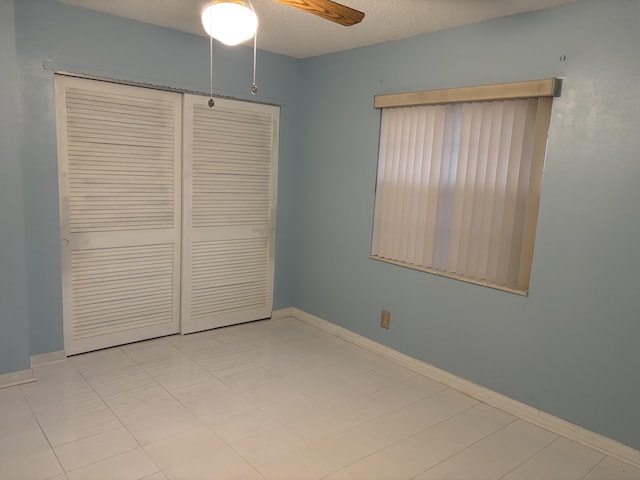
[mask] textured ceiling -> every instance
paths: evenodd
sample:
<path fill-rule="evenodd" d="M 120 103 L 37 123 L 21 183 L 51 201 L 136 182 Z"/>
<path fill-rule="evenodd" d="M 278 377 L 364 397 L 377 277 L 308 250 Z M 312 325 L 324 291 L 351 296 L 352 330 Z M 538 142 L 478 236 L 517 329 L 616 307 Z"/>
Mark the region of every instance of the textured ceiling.
<path fill-rule="evenodd" d="M 576 2 L 577 0 L 341 0 L 343 4 L 365 12 L 365 17 L 361 24 L 350 27 L 344 27 L 270 0 L 251 0 L 259 19 L 258 48 L 298 58 L 310 57 L 422 34 L 489 19 Z M 209 1 L 203 0 L 58 0 L 64 3 L 75 5 L 199 35 L 206 36 L 200 22 L 200 12 Z"/>

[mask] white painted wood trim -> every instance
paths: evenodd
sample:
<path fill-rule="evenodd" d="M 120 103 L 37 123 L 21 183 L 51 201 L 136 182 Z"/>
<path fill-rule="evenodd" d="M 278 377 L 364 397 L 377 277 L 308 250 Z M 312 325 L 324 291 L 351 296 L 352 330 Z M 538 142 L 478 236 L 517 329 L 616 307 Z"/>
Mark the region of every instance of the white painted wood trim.
<path fill-rule="evenodd" d="M 419 105 L 430 105 L 450 103 L 487 101 L 541 97 L 555 97 L 560 96 L 561 82 L 557 77 L 548 79 L 527 81 L 455 88 L 374 96 L 374 108 L 386 108 L 403 107 Z"/>
<path fill-rule="evenodd" d="M 349 330 L 296 308 L 290 307 L 273 312 L 272 319 L 283 318 L 289 316 L 318 328 L 357 345 L 406 367 L 480 401 L 590 448 L 594 449 L 623 461 L 640 466 L 640 451 L 540 410 L 462 378 L 432 365 L 399 352 L 391 348 L 369 339 Z"/>
<path fill-rule="evenodd" d="M 32 368 L 35 367 L 63 361 L 67 359 L 66 352 L 63 350 L 36 355 L 32 355 L 30 358 L 30 363 Z"/>
<path fill-rule="evenodd" d="M 24 370 L 0 375 L 0 389 L 36 381 L 36 379 L 31 368 Z"/>
<path fill-rule="evenodd" d="M 272 310 L 271 320 L 278 320 L 290 317 L 299 318 L 296 316 L 297 312 L 302 312 L 294 307 L 289 307 L 281 309 Z"/>

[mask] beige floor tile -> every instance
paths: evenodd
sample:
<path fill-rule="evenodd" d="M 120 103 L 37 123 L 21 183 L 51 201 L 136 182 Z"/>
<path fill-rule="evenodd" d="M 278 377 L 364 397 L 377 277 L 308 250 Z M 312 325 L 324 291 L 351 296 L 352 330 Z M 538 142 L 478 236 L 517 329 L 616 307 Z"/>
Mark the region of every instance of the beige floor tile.
<path fill-rule="evenodd" d="M 516 418 L 499 410 L 485 404 L 478 404 L 429 428 L 433 433 L 462 444 L 468 446 L 478 441 L 516 420 Z"/>
<path fill-rule="evenodd" d="M 250 463 L 255 466 L 261 465 L 277 457 L 299 448 L 304 445 L 303 441 L 293 433 L 281 426 L 268 428 L 263 429 L 259 432 L 229 445 Z"/>
<path fill-rule="evenodd" d="M 607 457 L 588 473 L 582 480 L 640 480 L 640 467 L 634 467 L 611 457 Z"/>
<path fill-rule="evenodd" d="M 333 473 L 323 478 L 322 480 L 356 480 L 357 478 L 346 470 L 343 469 Z"/>
<path fill-rule="evenodd" d="M 80 415 L 54 420 L 50 417 L 45 421 L 41 421 L 41 425 L 44 432 L 52 446 L 55 447 L 78 440 L 104 432 L 122 427 L 123 425 L 110 409 L 105 406 L 100 409 Z"/>
<path fill-rule="evenodd" d="M 157 472 L 147 476 L 146 476 L 139 480 L 169 480 L 163 472 Z"/>
<path fill-rule="evenodd" d="M 406 413 L 424 428 L 437 424 L 477 405 L 479 402 L 454 390 L 446 389 L 397 410 Z"/>
<path fill-rule="evenodd" d="M 53 451 L 49 449 L 47 449 L 18 459 L 0 463 L 0 478 L 4 478 L 8 480 L 46 480 L 64 473 Z"/>
<path fill-rule="evenodd" d="M 195 429 L 204 425 L 203 422 L 185 408 L 180 407 L 171 409 L 160 413 L 156 416 L 126 423 L 126 427 L 140 444 L 144 446 L 175 435 Z"/>
<path fill-rule="evenodd" d="M 407 369 L 391 364 L 387 364 L 350 377 L 344 381 L 351 385 L 362 393 L 369 394 L 391 386 L 401 382 L 406 379 L 416 375 L 415 372 L 408 371 Z"/>
<path fill-rule="evenodd" d="M 208 424 L 209 428 L 229 444 L 236 442 L 256 434 L 263 430 L 271 428 L 277 428 L 282 426 L 276 420 L 258 408 L 253 408 Z"/>
<path fill-rule="evenodd" d="M 100 376 L 112 374 L 135 366 L 135 363 L 123 351 L 116 347 L 108 349 L 96 351 L 73 357 L 70 360 L 86 379 L 91 380 Z"/>
<path fill-rule="evenodd" d="M 333 458 L 324 455 L 320 452 L 312 447 L 307 446 L 301 448 L 277 457 L 257 467 L 260 472 L 269 480 L 297 480 L 301 479 L 310 480 L 316 480 L 321 478 L 340 469 L 341 465 Z"/>
<path fill-rule="evenodd" d="M 163 361 L 169 358 L 183 357 L 184 355 L 165 337 L 142 342 L 138 342 L 118 347 L 119 350 L 123 352 L 134 362 L 143 366 L 156 361 Z"/>
<path fill-rule="evenodd" d="M 0 416 L 0 437 L 22 430 L 37 429 L 38 425 L 30 407 L 25 398 L 20 387 L 16 386 L 0 389 L 0 412 L 4 412 Z M 5 413 L 10 411 L 10 415 Z"/>
<path fill-rule="evenodd" d="M 205 423 L 214 423 L 255 408 L 255 406 L 250 402 L 224 384 L 215 382 L 210 382 L 205 384 L 195 385 L 186 389 L 173 392 L 176 397 L 186 409 Z"/>
<path fill-rule="evenodd" d="M 309 447 L 326 457 L 331 459 L 341 467 L 344 467 L 361 460 L 370 455 L 386 447 L 388 442 L 382 438 L 370 435 L 362 426 L 356 426 L 332 436 L 323 438 L 311 443 Z"/>
<path fill-rule="evenodd" d="M 420 462 L 425 468 L 429 468 L 464 450 L 466 446 L 449 438 L 440 435 L 429 430 L 424 430 L 393 445 L 393 447 L 403 451 Z"/>
<path fill-rule="evenodd" d="M 69 480 L 139 480 L 158 472 L 158 468 L 149 458 L 143 449 L 139 448 L 106 459 L 66 473 Z"/>
<path fill-rule="evenodd" d="M 356 424 L 362 423 L 382 415 L 388 413 L 388 409 L 376 404 L 371 396 L 363 394 L 344 402 L 333 405 L 331 407 L 337 414 Z"/>
<path fill-rule="evenodd" d="M 403 411 L 393 411 L 358 425 L 372 438 L 379 439 L 381 442 L 385 442 L 387 446 L 393 444 L 409 437 L 419 432 L 423 429 L 422 425 L 415 421 L 415 419 Z"/>
<path fill-rule="evenodd" d="M 220 480 L 233 479 L 252 471 L 253 467 L 250 465 L 235 452 L 228 447 L 224 447 L 206 455 L 191 459 L 181 464 L 173 465 L 164 471 L 170 480 Z"/>
<path fill-rule="evenodd" d="M 0 436 L 0 463 L 4 463 L 12 460 L 16 460 L 50 448 L 49 444 L 40 428 L 32 426 L 22 430 L 12 430 Z"/>
<path fill-rule="evenodd" d="M 413 478 L 425 470 L 424 465 L 411 455 L 401 449 L 391 447 L 384 449 L 365 458 L 345 468 L 353 476 L 358 479 L 367 480 L 408 480 Z"/>
<path fill-rule="evenodd" d="M 460 479 L 469 480 L 498 480 L 510 471 L 511 468 L 492 459 L 476 449 L 466 449 L 431 468 L 414 479 L 417 480 L 456 480 Z"/>
<path fill-rule="evenodd" d="M 123 427 L 115 429 L 53 448 L 62 465 L 67 472 L 99 461 L 139 447 L 139 445 L 129 432 Z"/>
<path fill-rule="evenodd" d="M 276 380 L 253 387 L 245 389 L 239 394 L 247 401 L 259 408 L 266 409 L 281 404 L 290 403 L 297 400 L 309 400 L 309 397 L 303 394 L 303 393 L 280 380 Z"/>
<path fill-rule="evenodd" d="M 226 447 L 226 443 L 213 433 L 209 428 L 202 426 L 202 427 L 184 432 L 147 445 L 144 448 L 152 460 L 163 470 L 188 461 Z"/>
<path fill-rule="evenodd" d="M 516 467 L 539 452 L 558 438 L 558 436 L 546 430 L 542 429 L 522 420 L 518 420 L 503 428 L 483 439 L 470 448 L 478 451 L 481 455 L 492 459 L 504 465 L 508 466 L 510 470 Z"/>
<path fill-rule="evenodd" d="M 560 438 L 515 469 L 515 472 L 530 480 L 568 480 L 581 479 L 603 459 L 605 455 L 563 438 Z"/>
<path fill-rule="evenodd" d="M 92 388 L 82 394 L 58 401 L 50 401 L 43 403 L 31 405 L 36 416 L 41 423 L 52 423 L 101 410 L 107 407 L 105 403 Z"/>

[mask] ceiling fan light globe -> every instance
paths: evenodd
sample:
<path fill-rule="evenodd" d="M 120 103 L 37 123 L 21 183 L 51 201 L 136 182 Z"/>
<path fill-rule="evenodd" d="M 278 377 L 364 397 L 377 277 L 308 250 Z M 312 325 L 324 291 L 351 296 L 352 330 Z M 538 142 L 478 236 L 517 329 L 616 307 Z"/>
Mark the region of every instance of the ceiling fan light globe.
<path fill-rule="evenodd" d="M 225 44 L 231 46 L 237 45 L 253 37 L 257 29 L 258 19 L 254 12 L 242 3 L 229 2 L 217 2 L 209 5 L 202 11 L 202 20 L 203 26 L 208 35 Z"/>

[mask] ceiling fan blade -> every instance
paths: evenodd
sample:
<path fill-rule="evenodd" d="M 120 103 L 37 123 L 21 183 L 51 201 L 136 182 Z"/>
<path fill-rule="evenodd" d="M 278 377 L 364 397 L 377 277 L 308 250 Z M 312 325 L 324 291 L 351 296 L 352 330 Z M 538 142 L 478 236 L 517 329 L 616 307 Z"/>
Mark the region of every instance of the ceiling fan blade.
<path fill-rule="evenodd" d="M 276 2 L 294 7 L 309 13 L 311 13 L 326 19 L 345 26 L 351 26 L 361 22 L 365 15 L 364 13 L 346 6 L 340 4 L 330 0 L 275 0 Z"/>

